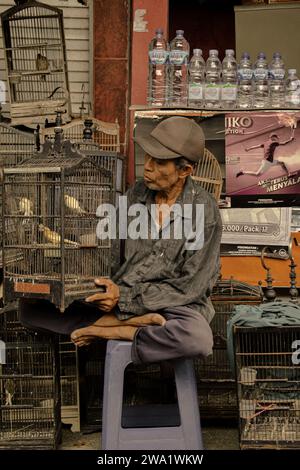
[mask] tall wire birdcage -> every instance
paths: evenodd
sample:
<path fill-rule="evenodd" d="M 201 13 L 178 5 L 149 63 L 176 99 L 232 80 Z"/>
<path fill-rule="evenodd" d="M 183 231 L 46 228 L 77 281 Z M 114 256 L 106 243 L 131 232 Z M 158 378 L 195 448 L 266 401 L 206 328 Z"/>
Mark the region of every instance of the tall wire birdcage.
<path fill-rule="evenodd" d="M 5 123 L 0 122 L 0 178 L 1 182 L 3 175 L 2 171 L 4 167 L 12 167 L 32 157 L 35 151 L 35 137 L 32 133 L 21 131 Z M 2 217 L 2 182 L 1 184 L 0 193 L 0 220 Z M 1 222 L 0 233 L 1 247 L 2 245 L 2 224 Z M 0 258 L 0 267 L 2 267 L 2 255 Z"/>
<path fill-rule="evenodd" d="M 66 337 L 60 335 L 59 342 L 60 370 L 61 400 L 61 419 L 64 424 L 72 424 L 71 428 L 72 432 L 80 432 L 80 406 L 79 381 L 78 348 Z"/>
<path fill-rule="evenodd" d="M 69 86 L 66 63 L 66 54 L 62 10 L 36 1 L 29 1 L 24 4 L 10 8 L 1 15 L 9 90 L 11 119 L 13 124 L 28 122 L 42 122 L 46 117 L 50 119 L 54 117 L 55 111 L 59 109 L 67 112 L 67 118 L 70 114 Z"/>
<path fill-rule="evenodd" d="M 233 332 L 239 414 L 240 445 L 242 449 L 300 449 L 300 363 L 293 359 L 295 355 L 295 344 L 299 344 L 300 332 L 300 325 L 287 326 L 265 327 L 261 328 L 234 326 Z"/>
<path fill-rule="evenodd" d="M 201 412 L 202 416 L 209 418 L 237 418 L 238 414 L 238 408 L 236 394 L 235 378 L 229 363 L 227 351 L 227 321 L 230 317 L 236 305 L 256 305 L 262 303 L 262 296 L 259 288 L 232 279 L 219 279 L 214 287 L 211 298 L 215 311 L 215 315 L 211 323 L 211 327 L 214 338 L 213 354 L 206 358 L 202 357 L 197 357 L 194 362 L 198 387 L 198 392 Z"/>
<path fill-rule="evenodd" d="M 109 237 L 103 239 L 97 236 L 97 226 L 100 220 L 96 214 L 99 205 L 110 203 L 114 200 L 114 193 L 111 186 L 108 182 L 111 178 L 109 171 L 100 167 L 96 162 L 73 149 L 70 141 L 63 141 L 59 132 L 54 144 L 47 142 L 40 153 L 17 167 L 4 169 L 3 188 L 3 238 L 4 298 L 6 302 L 23 297 L 43 298 L 50 301 L 62 311 L 76 299 L 84 299 L 86 295 L 99 290 L 93 283 L 96 276 L 110 276 L 110 265 L 111 243 Z"/>
<path fill-rule="evenodd" d="M 31 332 L 26 329 L 18 322 L 18 311 L 13 309 L 4 313 L 0 311 L 0 338 L 5 339 L 5 363 L 0 365 L 0 449 L 57 449 L 61 434 L 58 347 L 57 338 Z"/>

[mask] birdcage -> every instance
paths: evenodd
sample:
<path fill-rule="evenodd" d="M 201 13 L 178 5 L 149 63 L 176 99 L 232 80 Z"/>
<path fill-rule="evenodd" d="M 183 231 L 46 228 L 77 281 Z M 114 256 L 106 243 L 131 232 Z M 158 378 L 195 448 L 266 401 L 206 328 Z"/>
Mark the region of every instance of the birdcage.
<path fill-rule="evenodd" d="M 72 425 L 71 430 L 74 432 L 80 432 L 80 407 L 79 384 L 79 373 L 78 354 L 78 350 L 74 344 L 70 342 L 68 338 L 61 336 L 59 343 L 60 365 L 61 404 L 61 419 L 63 423 Z"/>
<path fill-rule="evenodd" d="M 11 119 L 13 124 L 28 122 L 41 122 L 46 118 L 51 119 L 54 115 L 55 110 L 60 109 L 67 112 L 66 116 L 68 119 L 70 112 L 69 87 L 66 64 L 66 55 L 63 25 L 63 14 L 61 10 L 35 1 L 30 1 L 19 6 L 15 6 L 7 10 L 1 15 L 6 63 L 9 89 Z"/>
<path fill-rule="evenodd" d="M 76 144 L 83 154 L 92 157 L 102 167 L 110 171 L 112 175 L 112 185 L 118 196 L 124 192 L 125 185 L 124 156 L 120 154 L 119 124 L 115 123 L 109 123 L 98 120 L 94 118 L 89 118 L 84 120 L 76 119 L 69 123 L 62 125 L 61 120 L 61 113 L 57 113 L 56 123 L 56 127 L 40 129 L 40 133 L 41 143 L 50 140 L 54 142 L 56 130 L 59 126 L 65 138 Z"/>
<path fill-rule="evenodd" d="M 4 169 L 3 190 L 3 234 L 4 297 L 6 302 L 23 297 L 43 298 L 52 302 L 62 311 L 76 299 L 82 299 L 95 290 L 94 277 L 110 275 L 110 240 L 108 236 L 97 236 L 97 227 L 100 222 L 96 214 L 98 207 L 102 204 L 110 204 L 114 199 L 114 193 L 110 184 L 103 180 L 111 178 L 111 174 L 91 159 L 73 149 L 70 141 L 61 141 L 59 133 L 54 144 L 47 142 L 40 153 L 17 167 Z"/>
<path fill-rule="evenodd" d="M 233 326 L 237 387 L 239 408 L 240 445 L 242 449 L 256 449 L 260 448 L 273 449 L 295 449 L 300 447 L 300 366 L 295 348 L 299 344 L 300 334 L 300 325 L 294 326 L 254 328 Z"/>
<path fill-rule="evenodd" d="M 1 167 L 7 167 L 14 166 L 18 164 L 27 159 L 32 157 L 35 150 L 35 137 L 33 133 L 21 131 L 9 125 L 4 123 L 0 123 L 0 145 Z"/>
<path fill-rule="evenodd" d="M 242 304 L 252 305 L 261 303 L 262 297 L 259 288 L 231 279 L 224 280 L 220 279 L 215 286 L 211 297 L 215 311 L 215 315 L 210 325 L 212 329 L 214 340 L 213 354 L 206 358 L 198 356 L 195 360 L 195 368 L 198 387 L 198 392 L 202 416 L 209 418 L 223 417 L 224 418 L 237 418 L 238 410 L 236 395 L 235 379 L 229 364 L 227 352 L 227 321 L 231 315 L 235 306 Z"/>
<path fill-rule="evenodd" d="M 5 338 L 5 350 L 6 360 L 4 364 L 0 364 L 0 448 L 11 449 L 55 449 L 58 444 L 61 432 L 60 423 L 60 400 L 58 351 L 56 338 L 30 332 L 23 327 L 18 322 L 17 310 L 13 309 L 4 313 L 0 311 L 0 338 Z"/>
<path fill-rule="evenodd" d="M 35 136 L 31 133 L 21 131 L 5 123 L 0 123 L 0 168 L 14 166 L 27 159 L 32 157 L 35 150 Z M 1 184 L 0 193 L 0 219 L 2 216 L 2 186 Z M 2 244 L 2 224 L 1 222 L 0 234 L 1 246 Z M 2 256 L 0 261 L 0 265 L 2 268 Z M 1 171 L 0 178 L 2 182 L 2 173 Z"/>

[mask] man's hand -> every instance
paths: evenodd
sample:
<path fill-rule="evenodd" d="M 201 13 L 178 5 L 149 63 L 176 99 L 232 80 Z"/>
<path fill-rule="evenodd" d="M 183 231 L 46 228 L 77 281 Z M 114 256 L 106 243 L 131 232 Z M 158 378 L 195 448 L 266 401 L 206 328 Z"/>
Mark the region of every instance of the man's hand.
<path fill-rule="evenodd" d="M 85 299 L 86 302 L 93 302 L 97 305 L 99 309 L 105 312 L 111 312 L 118 302 L 120 295 L 119 288 L 112 280 L 105 278 L 96 278 L 94 282 L 99 286 L 106 286 L 106 292 L 99 292 L 99 294 L 95 294 Z"/>

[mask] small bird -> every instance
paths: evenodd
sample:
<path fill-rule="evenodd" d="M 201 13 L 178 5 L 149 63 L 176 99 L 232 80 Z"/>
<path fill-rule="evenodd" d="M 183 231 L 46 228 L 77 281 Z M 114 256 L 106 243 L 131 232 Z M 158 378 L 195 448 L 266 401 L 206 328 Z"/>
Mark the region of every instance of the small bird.
<path fill-rule="evenodd" d="M 39 224 L 39 230 L 44 233 L 43 234 L 46 240 L 51 243 L 55 245 L 59 245 L 61 241 L 61 237 L 57 232 L 53 231 L 48 227 L 42 224 Z M 80 245 L 78 243 L 67 239 L 64 239 L 64 243 L 70 245 L 79 247 L 78 246 Z"/>
<path fill-rule="evenodd" d="M 64 200 L 67 207 L 77 213 L 82 215 L 86 214 L 86 211 L 83 210 L 80 206 L 80 205 L 79 201 L 75 198 L 67 194 L 64 195 Z"/>
<path fill-rule="evenodd" d="M 48 70 L 49 66 L 49 62 L 46 56 L 41 55 L 43 54 L 38 53 L 37 55 L 36 62 L 36 68 L 39 72 L 40 71 Z M 41 75 L 41 80 L 46 81 L 46 75 Z"/>
<path fill-rule="evenodd" d="M 32 216 L 33 214 L 33 210 L 32 212 L 33 205 L 32 201 L 26 198 L 27 197 L 22 197 L 19 201 L 19 210 L 23 215 L 28 216 Z"/>
<path fill-rule="evenodd" d="M 4 386 L 5 390 L 5 406 L 12 406 L 12 402 L 13 396 L 15 392 L 15 384 L 13 380 L 11 379 L 7 379 L 5 382 Z"/>

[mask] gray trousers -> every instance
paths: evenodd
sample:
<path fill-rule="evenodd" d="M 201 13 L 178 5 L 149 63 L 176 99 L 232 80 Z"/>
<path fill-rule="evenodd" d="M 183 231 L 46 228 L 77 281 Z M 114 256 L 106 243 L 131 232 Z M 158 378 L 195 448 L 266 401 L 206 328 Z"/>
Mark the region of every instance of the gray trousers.
<path fill-rule="evenodd" d="M 164 326 L 154 325 L 149 325 L 138 329 L 133 340 L 132 351 L 132 359 L 135 364 L 152 363 L 184 357 L 191 357 L 200 355 L 207 356 L 212 353 L 213 339 L 211 328 L 202 314 L 188 307 L 173 307 L 158 312 L 168 320 Z M 95 306 L 75 301 L 63 314 L 54 306 L 48 302 L 42 301 L 32 301 L 27 299 L 20 302 L 20 319 L 23 325 L 31 329 L 52 331 L 56 333 L 69 335 L 76 329 L 91 325 L 101 316 L 101 311 Z"/>

